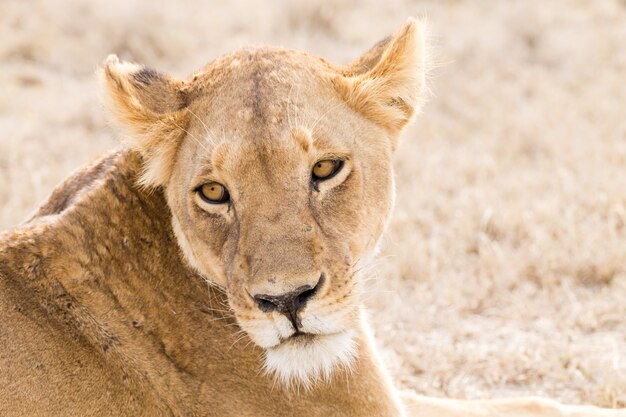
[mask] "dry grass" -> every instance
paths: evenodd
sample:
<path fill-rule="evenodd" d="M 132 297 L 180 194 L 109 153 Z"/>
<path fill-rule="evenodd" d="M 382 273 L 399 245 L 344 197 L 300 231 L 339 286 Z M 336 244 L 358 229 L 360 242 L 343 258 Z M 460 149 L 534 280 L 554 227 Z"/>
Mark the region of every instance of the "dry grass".
<path fill-rule="evenodd" d="M 423 116 L 406 135 L 397 159 L 398 201 L 394 219 L 379 258 L 368 301 L 383 352 L 399 383 L 425 394 L 468 398 L 531 394 L 609 406 L 626 405 L 626 51 L 626 3 L 622 1 L 400 1 L 277 2 L 271 7 L 260 2 L 150 1 L 0 1 L 0 229 L 19 222 L 74 168 L 117 143 L 97 99 L 93 69 L 110 52 L 184 76 L 216 56 L 244 44 L 264 42 L 311 50 L 343 63 L 400 25 L 407 15 L 429 14 L 440 61 L 446 63 L 432 79 L 434 95 Z"/>

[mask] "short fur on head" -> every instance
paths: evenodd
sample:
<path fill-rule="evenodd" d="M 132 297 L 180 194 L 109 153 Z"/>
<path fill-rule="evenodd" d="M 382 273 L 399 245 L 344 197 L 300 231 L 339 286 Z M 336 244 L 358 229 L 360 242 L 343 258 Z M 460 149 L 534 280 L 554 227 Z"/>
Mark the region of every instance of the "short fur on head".
<path fill-rule="evenodd" d="M 128 143 L 144 157 L 143 184 L 163 187 L 172 213 L 174 230 L 185 257 L 208 281 L 227 290 L 231 306 L 241 326 L 255 343 L 266 350 L 265 368 L 287 384 L 298 382 L 308 386 L 313 381 L 330 378 L 334 368 L 350 366 L 355 354 L 354 340 L 359 324 L 358 268 L 364 257 L 374 249 L 388 219 L 393 204 L 391 155 L 401 131 L 418 111 L 423 101 L 426 65 L 423 23 L 410 18 L 396 34 L 380 43 L 347 67 L 338 67 L 302 52 L 273 48 L 245 49 L 217 60 L 185 82 L 142 66 L 120 62 L 114 55 L 106 60 L 101 76 L 109 108 L 128 136 Z M 264 312 L 256 303 L 253 294 L 279 295 L 303 287 L 317 288 L 315 295 L 297 317 L 301 327 L 296 329 L 292 320 L 276 311 Z M 204 183 L 214 181 L 227 187 L 231 200 L 224 204 L 206 204 L 195 191 Z M 312 184 L 312 168 L 319 160 L 340 159 L 344 168 L 330 180 Z"/>

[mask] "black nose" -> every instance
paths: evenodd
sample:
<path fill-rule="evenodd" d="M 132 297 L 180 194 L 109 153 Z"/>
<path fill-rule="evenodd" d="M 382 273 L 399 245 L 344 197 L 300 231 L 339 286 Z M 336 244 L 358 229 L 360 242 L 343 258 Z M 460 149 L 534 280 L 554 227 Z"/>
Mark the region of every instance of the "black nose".
<path fill-rule="evenodd" d="M 299 287 L 293 291 L 284 294 L 278 295 L 258 294 L 253 297 L 261 310 L 265 312 L 277 311 L 288 317 L 297 331 L 300 326 L 300 322 L 298 316 L 298 312 L 306 305 L 307 301 L 313 297 L 321 285 L 324 276 L 322 276 L 316 286 L 306 285 Z"/>

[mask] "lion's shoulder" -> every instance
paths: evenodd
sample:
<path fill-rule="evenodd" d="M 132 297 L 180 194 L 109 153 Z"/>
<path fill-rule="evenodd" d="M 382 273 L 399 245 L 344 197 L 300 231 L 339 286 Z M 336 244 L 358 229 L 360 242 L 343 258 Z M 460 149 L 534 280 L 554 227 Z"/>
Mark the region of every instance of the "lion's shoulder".
<path fill-rule="evenodd" d="M 0 280 L 15 289 L 12 303 L 20 303 L 15 297 L 32 300 L 49 313 L 50 318 L 61 317 L 74 319 L 77 304 L 98 308 L 98 301 L 91 298 L 93 286 L 101 288 L 113 285 L 111 279 L 117 276 L 129 276 L 149 280 L 159 267 L 162 273 L 174 271 L 182 276 L 186 275 L 177 251 L 171 251 L 175 246 L 169 221 L 169 211 L 160 190 L 148 192 L 137 186 L 136 181 L 140 160 L 136 153 L 126 150 L 116 150 L 78 170 L 54 190 L 48 199 L 27 221 L 0 235 Z M 80 294 L 84 299 L 70 294 Z"/>
<path fill-rule="evenodd" d="M 64 181 L 55 188 L 45 203 L 35 211 L 31 219 L 60 213 L 76 204 L 79 200 L 81 196 L 86 196 L 87 192 L 98 193 L 97 187 L 104 182 L 124 178 L 132 177 L 137 170 L 140 162 L 139 156 L 135 153 L 127 150 L 114 150 L 106 154 L 77 170 Z"/>

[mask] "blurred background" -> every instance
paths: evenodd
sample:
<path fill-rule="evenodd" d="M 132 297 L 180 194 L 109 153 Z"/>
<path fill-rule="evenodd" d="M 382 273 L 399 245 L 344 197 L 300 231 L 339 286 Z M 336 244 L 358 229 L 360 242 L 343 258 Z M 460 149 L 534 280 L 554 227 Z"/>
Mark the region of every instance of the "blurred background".
<path fill-rule="evenodd" d="M 126 0 L 87 1 L 0 0 L 0 230 L 22 222 L 72 170 L 119 143 L 99 101 L 94 70 L 109 52 L 184 77 L 216 57 L 244 45 L 266 43 L 307 50 L 337 63 L 346 63 L 400 26 L 409 15 L 429 17 L 437 67 L 430 76 L 431 98 L 422 115 L 406 133 L 396 158 L 398 196 L 395 214 L 378 259 L 371 269 L 367 299 L 380 349 L 398 384 L 424 394 L 464 398 L 487 398 L 531 394 L 547 396 L 574 403 L 591 403 L 604 406 L 626 406 L 626 0 L 515 1 L 310 0 L 306 2 Z"/>

